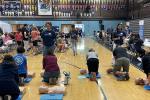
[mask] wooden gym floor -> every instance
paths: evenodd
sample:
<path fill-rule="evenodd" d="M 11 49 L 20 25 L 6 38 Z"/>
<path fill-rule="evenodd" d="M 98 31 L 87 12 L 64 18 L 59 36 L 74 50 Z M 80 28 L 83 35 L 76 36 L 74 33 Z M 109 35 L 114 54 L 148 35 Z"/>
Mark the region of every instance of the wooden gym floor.
<path fill-rule="evenodd" d="M 135 78 L 140 77 L 145 77 L 145 75 L 140 71 L 136 68 L 131 65 L 130 68 L 130 80 L 128 81 L 121 82 L 116 80 L 112 75 L 107 75 L 105 70 L 111 67 L 111 61 L 112 55 L 110 51 L 93 40 L 89 38 L 81 39 L 78 45 L 78 55 L 74 57 L 71 49 L 67 50 L 67 52 L 63 53 L 56 53 L 58 59 L 58 63 L 62 72 L 65 71 L 70 71 L 71 73 L 71 78 L 70 83 L 67 87 L 66 90 L 67 92 L 63 99 L 64 100 L 150 100 L 150 92 L 145 90 L 142 86 L 138 86 L 134 84 L 134 82 Z M 36 73 L 36 75 L 30 83 L 26 85 L 26 90 L 27 88 L 25 95 L 23 96 L 23 100 L 39 100 L 40 98 L 38 91 L 39 86 L 42 85 L 40 74 L 40 73 L 42 69 L 42 55 L 35 56 L 29 55 L 28 58 L 28 70 Z M 98 85 L 96 82 L 92 82 L 87 79 L 78 79 L 79 73 L 79 69 L 73 66 L 75 66 L 87 69 L 85 56 L 89 48 L 94 48 L 98 54 L 99 56 L 100 62 L 100 66 L 99 71 L 102 77 L 99 81 L 98 79 Z"/>

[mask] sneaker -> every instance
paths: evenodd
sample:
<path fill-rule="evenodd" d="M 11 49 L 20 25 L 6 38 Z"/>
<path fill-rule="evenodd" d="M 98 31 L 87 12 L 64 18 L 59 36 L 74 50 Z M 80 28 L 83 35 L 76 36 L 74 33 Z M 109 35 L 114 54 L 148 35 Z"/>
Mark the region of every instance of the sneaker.
<path fill-rule="evenodd" d="M 126 75 L 118 76 L 117 79 L 119 81 L 128 81 L 130 78 L 128 74 L 128 72 Z"/>
<path fill-rule="evenodd" d="M 3 100 L 1 96 L 0 95 L 0 100 Z"/>
<path fill-rule="evenodd" d="M 129 80 L 130 78 L 128 72 L 125 76 L 126 80 Z"/>
<path fill-rule="evenodd" d="M 33 53 L 34 56 L 38 55 L 38 53 Z"/>
<path fill-rule="evenodd" d="M 28 52 L 32 49 L 30 48 L 28 48 L 27 51 Z"/>
<path fill-rule="evenodd" d="M 4 100 L 11 100 L 11 96 L 9 95 L 5 95 L 4 98 Z"/>
<path fill-rule="evenodd" d="M 50 78 L 49 80 L 49 84 L 52 85 L 56 85 L 57 84 L 57 80 L 59 79 L 56 78 Z"/>
<path fill-rule="evenodd" d="M 113 69 L 107 69 L 107 74 L 109 74 L 113 73 Z"/>
<path fill-rule="evenodd" d="M 125 81 L 126 79 L 124 75 L 123 76 L 119 76 L 117 77 L 117 81 Z"/>

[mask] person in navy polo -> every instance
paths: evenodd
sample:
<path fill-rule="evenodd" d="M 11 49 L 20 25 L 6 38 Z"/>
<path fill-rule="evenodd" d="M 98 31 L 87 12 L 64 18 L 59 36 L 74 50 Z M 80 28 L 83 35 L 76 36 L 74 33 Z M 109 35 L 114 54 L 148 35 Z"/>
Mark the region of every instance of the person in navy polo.
<path fill-rule="evenodd" d="M 46 22 L 46 24 L 45 24 L 47 29 L 42 32 L 41 37 L 43 40 L 43 49 L 44 47 L 43 54 L 44 56 L 48 54 L 47 53 L 50 49 L 51 53 L 54 53 L 55 47 L 56 37 L 56 33 L 52 30 L 52 26 L 51 22 Z"/>

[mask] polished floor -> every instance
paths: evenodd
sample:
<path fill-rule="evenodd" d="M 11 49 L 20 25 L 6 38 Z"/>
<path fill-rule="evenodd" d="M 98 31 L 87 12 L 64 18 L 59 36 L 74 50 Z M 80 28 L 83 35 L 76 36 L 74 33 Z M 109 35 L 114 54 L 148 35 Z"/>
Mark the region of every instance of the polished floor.
<path fill-rule="evenodd" d="M 114 77 L 110 75 L 107 75 L 106 70 L 107 69 L 111 67 L 111 61 L 112 55 L 110 51 L 93 40 L 89 38 L 85 38 L 85 39 L 80 40 L 78 46 L 78 55 L 74 57 L 71 49 L 68 50 L 64 53 L 56 53 L 61 71 L 61 72 L 66 71 L 72 72 L 71 73 L 71 78 L 70 83 L 67 87 L 66 89 L 66 93 L 63 99 L 64 100 L 150 100 L 150 91 L 146 91 L 142 86 L 138 86 L 134 84 L 134 82 L 135 78 L 140 77 L 145 77 L 145 75 L 140 71 L 136 68 L 131 65 L 130 68 L 130 75 L 131 79 L 128 81 L 123 82 L 117 81 L 116 81 Z M 28 69 L 31 71 L 36 73 L 36 75 L 30 83 L 25 86 L 27 90 L 26 91 L 25 95 L 23 96 L 23 100 L 40 100 L 40 95 L 38 91 L 39 86 L 43 85 L 42 84 L 41 80 L 40 73 L 42 69 L 42 55 L 35 56 L 29 55 L 28 56 Z M 96 82 L 92 82 L 87 79 L 80 79 L 78 78 L 79 74 L 79 69 L 76 67 L 87 69 L 86 64 L 86 54 L 89 48 L 94 48 L 98 54 L 99 55 L 100 63 L 100 67 L 99 71 L 101 74 L 102 78 L 98 80 L 98 85 Z"/>

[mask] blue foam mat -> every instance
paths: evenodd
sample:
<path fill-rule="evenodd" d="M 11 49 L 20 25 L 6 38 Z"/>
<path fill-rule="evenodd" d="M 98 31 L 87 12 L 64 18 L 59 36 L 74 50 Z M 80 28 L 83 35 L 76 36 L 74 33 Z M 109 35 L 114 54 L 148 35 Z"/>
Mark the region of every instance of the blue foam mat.
<path fill-rule="evenodd" d="M 63 96 L 65 95 L 62 94 L 44 94 L 40 96 L 40 100 L 63 100 Z"/>
<path fill-rule="evenodd" d="M 99 72 L 96 76 L 96 78 L 101 78 L 101 74 L 100 76 Z M 87 76 L 85 77 L 90 78 L 90 75 L 88 74 L 85 75 Z"/>
<path fill-rule="evenodd" d="M 31 78 L 25 78 L 24 81 L 24 83 L 28 83 L 33 79 Z"/>
<path fill-rule="evenodd" d="M 150 92 L 150 86 L 148 85 L 144 85 L 144 89 L 147 90 L 149 90 Z"/>
<path fill-rule="evenodd" d="M 18 98 L 17 99 L 17 100 L 21 100 L 23 96 L 21 93 Z"/>
<path fill-rule="evenodd" d="M 83 79 L 87 78 L 86 75 L 82 75 L 78 76 L 78 79 Z"/>

